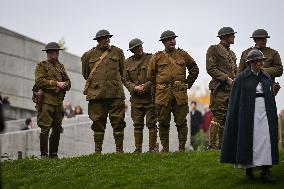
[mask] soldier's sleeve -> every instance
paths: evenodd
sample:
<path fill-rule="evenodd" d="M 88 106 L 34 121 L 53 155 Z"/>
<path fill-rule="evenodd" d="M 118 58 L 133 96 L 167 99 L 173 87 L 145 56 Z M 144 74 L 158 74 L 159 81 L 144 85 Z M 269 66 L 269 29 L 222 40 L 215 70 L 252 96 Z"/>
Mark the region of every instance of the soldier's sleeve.
<path fill-rule="evenodd" d="M 144 87 L 145 91 L 150 90 L 151 86 L 152 86 L 152 82 L 151 81 L 147 81 L 144 83 Z M 150 54 L 148 55 L 150 56 L 149 63 L 152 57 L 152 55 Z M 149 64 L 148 65 L 149 67 Z M 148 69 L 148 68 L 147 67 L 147 69 Z"/>
<path fill-rule="evenodd" d="M 210 46 L 208 50 L 206 56 L 206 68 L 207 72 L 212 78 L 223 81 L 228 77 L 228 75 L 219 70 L 216 63 L 216 59 L 214 46 Z"/>
<path fill-rule="evenodd" d="M 147 71 L 147 81 L 151 82 L 149 83 L 151 84 L 155 84 L 157 71 L 156 68 L 156 57 L 154 54 L 150 60 Z"/>
<path fill-rule="evenodd" d="M 131 80 L 131 79 L 127 70 L 127 64 L 125 64 L 124 70 L 125 84 L 124 84 L 126 88 L 127 88 L 131 95 L 132 93 L 133 95 L 135 85 Z"/>
<path fill-rule="evenodd" d="M 283 67 L 279 53 L 278 54 L 277 50 L 273 56 L 273 65 L 272 63 L 271 67 L 264 68 L 262 69 L 266 72 L 273 78 L 282 76 L 283 72 Z"/>
<path fill-rule="evenodd" d="M 42 63 L 38 63 L 36 66 L 35 73 L 35 86 L 36 84 L 37 88 L 44 89 L 56 89 L 57 85 L 57 81 L 55 80 L 49 80 L 45 78 L 45 71 L 43 66 Z"/>
<path fill-rule="evenodd" d="M 244 51 L 241 56 L 240 63 L 239 62 L 238 72 L 236 73 L 239 73 L 244 70 L 246 69 L 246 57 L 247 59 L 246 55 L 247 56 L 245 52 L 246 51 Z"/>
<path fill-rule="evenodd" d="M 119 69 L 121 76 L 121 80 L 124 85 L 125 85 L 125 80 L 124 71 L 125 57 L 123 51 L 121 50 L 119 63 L 120 65 L 120 71 Z"/>
<path fill-rule="evenodd" d="M 82 74 L 85 80 L 87 80 L 89 76 L 90 72 L 89 66 L 88 63 L 88 54 L 86 51 L 86 54 L 85 52 L 81 58 L 82 66 Z"/>
<path fill-rule="evenodd" d="M 69 91 L 71 87 L 71 81 L 65 69 L 63 63 L 62 66 L 64 76 L 63 79 L 64 77 L 65 87 L 66 85 L 65 90 L 68 91 Z"/>
<path fill-rule="evenodd" d="M 199 73 L 199 69 L 196 63 L 192 57 L 187 53 L 186 54 L 186 66 L 188 70 L 188 74 L 187 79 L 188 89 L 190 89 L 197 78 Z"/>

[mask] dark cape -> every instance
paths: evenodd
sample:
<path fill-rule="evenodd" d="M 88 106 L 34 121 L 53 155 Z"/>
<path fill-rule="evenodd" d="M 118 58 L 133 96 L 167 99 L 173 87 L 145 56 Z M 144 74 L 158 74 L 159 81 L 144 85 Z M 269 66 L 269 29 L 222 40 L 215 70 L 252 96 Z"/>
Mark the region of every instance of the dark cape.
<path fill-rule="evenodd" d="M 221 163 L 227 163 L 248 165 L 252 165 L 253 161 L 253 144 L 254 122 L 256 88 L 259 82 L 261 82 L 264 94 L 266 111 L 269 127 L 271 146 L 272 164 L 274 165 L 279 163 L 278 140 L 278 131 L 277 112 L 275 98 L 271 89 L 272 82 L 270 76 L 264 72 L 260 72 L 258 76 L 257 76 L 248 68 L 237 76 L 233 84 L 229 102 L 224 133 L 224 139 L 221 151 Z"/>

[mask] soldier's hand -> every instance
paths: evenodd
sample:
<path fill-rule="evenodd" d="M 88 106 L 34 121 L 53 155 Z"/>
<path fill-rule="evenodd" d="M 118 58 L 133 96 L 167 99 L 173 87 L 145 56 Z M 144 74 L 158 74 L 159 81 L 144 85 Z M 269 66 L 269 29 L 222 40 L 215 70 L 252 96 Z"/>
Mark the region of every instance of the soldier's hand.
<path fill-rule="evenodd" d="M 226 81 L 230 87 L 231 85 L 232 87 L 233 82 L 233 78 L 232 80 L 229 76 L 228 78 L 227 76 Z"/>
<path fill-rule="evenodd" d="M 65 86 L 65 82 L 57 82 L 57 87 L 62 90 L 63 89 L 65 89 L 66 85 Z"/>
<path fill-rule="evenodd" d="M 134 91 L 135 91 L 140 94 L 143 92 L 142 86 L 140 85 L 134 87 Z"/>
<path fill-rule="evenodd" d="M 142 92 L 145 92 L 145 88 L 143 83 L 141 86 L 140 84 Z"/>
<path fill-rule="evenodd" d="M 59 93 L 60 92 L 60 88 L 58 87 L 56 87 L 55 92 L 55 93 Z"/>

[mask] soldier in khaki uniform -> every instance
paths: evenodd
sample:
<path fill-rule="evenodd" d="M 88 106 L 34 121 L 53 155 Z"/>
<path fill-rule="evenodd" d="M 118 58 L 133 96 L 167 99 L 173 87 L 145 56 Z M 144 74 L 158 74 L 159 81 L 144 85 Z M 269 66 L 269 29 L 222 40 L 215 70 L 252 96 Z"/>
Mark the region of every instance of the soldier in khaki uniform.
<path fill-rule="evenodd" d="M 124 55 L 122 50 L 117 47 L 108 45 L 112 36 L 108 31 L 103 29 L 97 32 L 94 40 L 97 40 L 98 45 L 85 53 L 84 54 L 81 59 L 82 63 L 82 74 L 86 81 L 84 92 L 86 96 L 87 101 L 89 101 L 88 108 L 88 113 L 90 118 L 93 122 L 91 129 L 94 131 L 95 151 L 97 153 L 101 153 L 107 120 L 108 114 L 113 130 L 113 134 L 116 146 L 116 152 L 123 152 L 123 147 L 124 129 L 126 125 L 124 120 L 125 114 L 125 96 L 123 88 L 124 79 L 123 75 L 124 63 Z"/>
<path fill-rule="evenodd" d="M 70 90 L 71 86 L 70 80 L 65 70 L 63 65 L 58 60 L 59 50 L 62 50 L 57 43 L 53 42 L 47 44 L 44 50 L 47 54 L 47 60 L 41 62 L 36 65 L 35 74 L 35 84 L 33 89 L 34 93 L 34 100 L 37 104 L 36 103 L 36 108 L 38 112 L 37 119 L 37 125 L 41 128 L 40 139 L 40 148 L 41 156 L 44 157 L 48 156 L 48 136 L 49 138 L 49 153 L 49 157 L 53 158 L 57 157 L 60 134 L 62 131 L 63 106 L 63 102 L 65 95 L 66 91 Z M 49 137 L 50 128 L 52 131 Z"/>
<path fill-rule="evenodd" d="M 251 37 L 254 41 L 256 46 L 248 48 L 247 50 L 243 51 L 240 62 L 239 67 L 239 72 L 243 71 L 246 67 L 246 58 L 249 52 L 254 48 L 258 49 L 263 53 L 266 58 L 262 69 L 269 74 L 271 78 L 274 83 L 273 85 L 273 89 L 275 94 L 276 95 L 279 89 L 278 90 L 276 89 L 278 84 L 275 83 L 275 79 L 276 77 L 280 77 L 283 73 L 283 68 L 281 60 L 279 53 L 275 50 L 271 48 L 266 46 L 267 42 L 267 38 L 270 38 L 267 31 L 263 29 L 258 29 L 253 32 L 253 33 Z"/>
<path fill-rule="evenodd" d="M 135 146 L 136 147 L 135 152 L 142 152 L 143 134 L 144 122 L 144 118 L 146 115 L 146 125 L 149 130 L 149 151 L 151 152 L 155 151 L 156 142 L 157 138 L 157 128 L 156 123 L 155 108 L 152 95 L 152 87 L 151 82 L 147 80 L 146 76 L 149 62 L 152 56 L 152 54 L 144 53 L 142 45 L 143 43 L 140 39 L 134 38 L 129 43 L 129 49 L 134 55 L 125 60 L 125 66 L 124 72 L 125 80 L 125 86 L 129 91 L 131 95 L 131 116 L 134 124 L 134 128 Z"/>
<path fill-rule="evenodd" d="M 175 49 L 176 42 L 175 38 L 177 37 L 173 31 L 167 30 L 161 34 L 160 40 L 165 45 L 165 50 L 157 52 L 151 59 L 147 73 L 148 80 L 149 80 L 156 86 L 155 91 L 155 100 L 159 125 L 159 136 L 163 147 L 162 152 L 169 152 L 169 133 L 171 116 L 171 112 L 173 113 L 178 133 L 179 145 L 179 150 L 184 152 L 187 139 L 188 130 L 186 116 L 189 113 L 187 90 L 191 88 L 199 73 L 199 69 L 194 60 L 188 53 L 181 49 Z M 186 69 L 189 72 L 186 78 Z"/>
<path fill-rule="evenodd" d="M 210 46 L 207 51 L 206 58 L 206 66 L 207 72 L 212 78 L 209 84 L 209 90 L 211 91 L 210 98 L 210 103 L 209 107 L 213 114 L 213 118 L 210 124 L 209 139 L 209 143 L 208 150 L 220 149 L 222 145 L 224 125 L 225 123 L 227 108 L 232 85 L 232 84 L 237 72 L 236 57 L 234 53 L 230 48 L 230 44 L 234 44 L 235 32 L 231 27 L 222 27 L 218 32 L 218 36 L 220 39 L 220 44 Z"/>

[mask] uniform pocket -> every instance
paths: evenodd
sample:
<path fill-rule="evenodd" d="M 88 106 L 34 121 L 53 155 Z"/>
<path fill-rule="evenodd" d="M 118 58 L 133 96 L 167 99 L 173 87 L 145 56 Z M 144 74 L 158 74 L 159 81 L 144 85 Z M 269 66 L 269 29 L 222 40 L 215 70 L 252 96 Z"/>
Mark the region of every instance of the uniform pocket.
<path fill-rule="evenodd" d="M 100 85 L 99 84 L 98 82 L 94 82 L 89 86 L 92 88 L 96 88 Z"/>
<path fill-rule="evenodd" d="M 90 58 L 88 62 L 89 62 L 89 66 L 92 71 L 93 66 L 95 65 L 98 60 L 100 60 L 100 58 Z"/>
<path fill-rule="evenodd" d="M 117 56 L 111 56 L 110 58 L 109 56 L 110 63 L 109 67 L 111 68 L 109 69 L 118 70 L 119 70 L 119 57 Z"/>
<path fill-rule="evenodd" d="M 157 66 L 159 71 L 164 71 L 168 64 L 167 62 L 157 62 Z"/>

